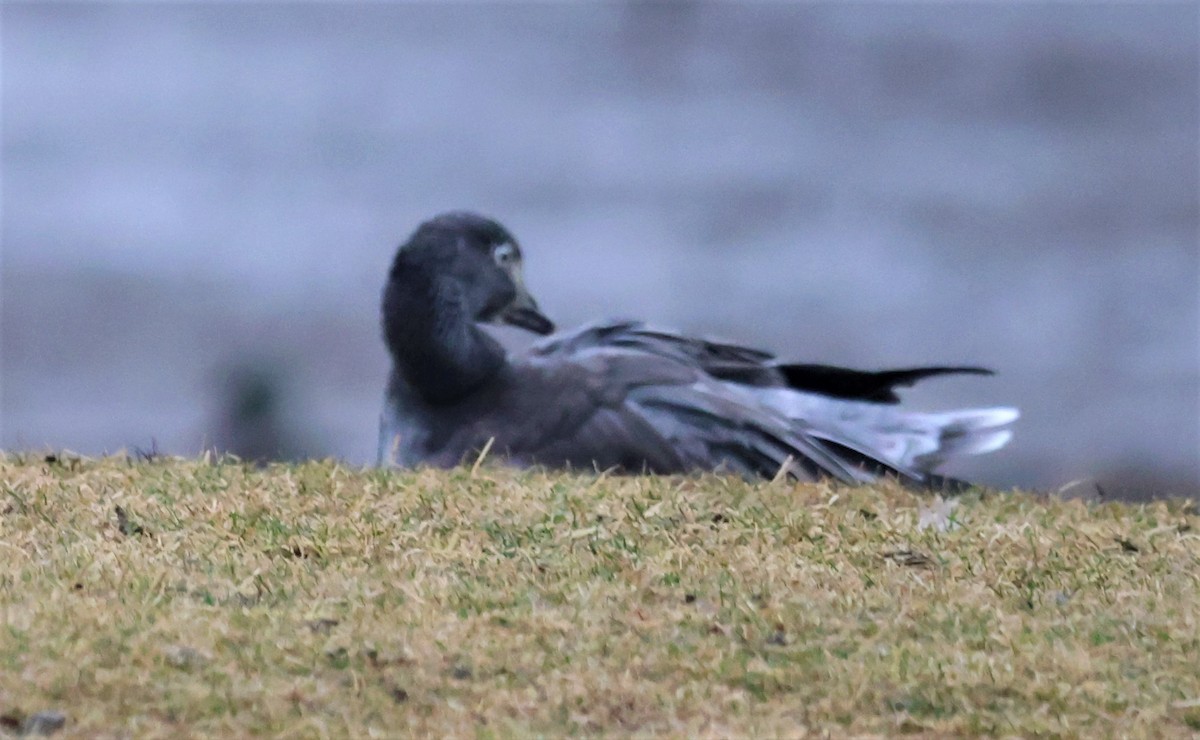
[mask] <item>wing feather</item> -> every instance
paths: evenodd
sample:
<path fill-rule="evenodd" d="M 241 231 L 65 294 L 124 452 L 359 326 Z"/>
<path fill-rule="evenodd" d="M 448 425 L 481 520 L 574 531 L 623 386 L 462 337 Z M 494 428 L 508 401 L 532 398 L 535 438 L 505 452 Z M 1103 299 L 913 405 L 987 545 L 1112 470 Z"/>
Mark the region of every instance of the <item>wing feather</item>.
<path fill-rule="evenodd" d="M 547 357 L 565 357 L 588 348 L 603 347 L 621 347 L 693 363 L 714 378 L 756 387 L 785 387 L 847 400 L 857 400 L 896 405 L 901 401 L 895 389 L 910 386 L 924 379 L 955 374 L 992 375 L 991 369 L 972 366 L 933 366 L 874 371 L 865 371 L 820 364 L 780 363 L 774 355 L 764 351 L 705 338 L 691 337 L 667 330 L 651 327 L 641 322 L 624 320 L 586 325 L 576 331 L 554 337 L 534 346 L 533 353 Z"/>

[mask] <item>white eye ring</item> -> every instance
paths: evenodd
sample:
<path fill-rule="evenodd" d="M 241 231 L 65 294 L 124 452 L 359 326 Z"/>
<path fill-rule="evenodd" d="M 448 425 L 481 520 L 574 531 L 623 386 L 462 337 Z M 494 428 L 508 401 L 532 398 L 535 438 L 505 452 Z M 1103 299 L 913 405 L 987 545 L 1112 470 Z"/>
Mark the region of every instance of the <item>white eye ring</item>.
<path fill-rule="evenodd" d="M 504 266 L 514 261 L 516 257 L 516 251 L 514 246 L 509 243 L 504 243 L 496 246 L 493 250 L 493 257 L 498 265 Z"/>

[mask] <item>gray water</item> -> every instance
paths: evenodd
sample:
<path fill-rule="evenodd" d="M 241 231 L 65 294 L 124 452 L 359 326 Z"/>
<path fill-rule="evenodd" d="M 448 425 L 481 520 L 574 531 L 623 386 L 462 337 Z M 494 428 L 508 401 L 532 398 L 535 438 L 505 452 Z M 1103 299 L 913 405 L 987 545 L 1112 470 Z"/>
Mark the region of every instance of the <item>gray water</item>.
<path fill-rule="evenodd" d="M 506 223 L 526 248 L 529 283 L 548 312 L 564 327 L 603 316 L 631 316 L 769 348 L 788 358 L 868 367 L 967 362 L 995 367 L 999 377 L 934 381 L 907 394 L 916 406 L 1015 403 L 1025 412 L 1011 447 L 951 471 L 1000 485 L 1056 487 L 1074 479 L 1164 494 L 1200 491 L 1200 60 L 1197 4 L 757 4 L 753 5 L 7 4 L 0 6 L 2 148 L 0 242 L 0 448 L 99 452 L 150 446 L 185 455 L 256 432 L 230 422 L 230 383 L 269 387 L 276 415 L 266 436 L 290 455 L 332 455 L 354 463 L 370 462 L 386 361 L 377 330 L 377 300 L 391 252 L 422 219 L 449 208 L 479 209 Z"/>

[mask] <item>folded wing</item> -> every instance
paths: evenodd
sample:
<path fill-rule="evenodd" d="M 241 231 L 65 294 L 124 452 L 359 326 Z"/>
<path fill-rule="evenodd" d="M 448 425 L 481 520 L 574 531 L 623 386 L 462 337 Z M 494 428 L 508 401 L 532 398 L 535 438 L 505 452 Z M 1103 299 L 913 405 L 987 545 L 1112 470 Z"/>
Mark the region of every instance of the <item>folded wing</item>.
<path fill-rule="evenodd" d="M 874 372 L 865 372 L 820 365 L 787 365 L 759 350 L 653 329 L 635 321 L 594 324 L 534 346 L 526 361 L 515 366 L 519 372 L 550 374 L 576 368 L 581 375 L 562 385 L 577 388 L 585 377 L 594 386 L 589 397 L 574 400 L 576 406 L 595 409 L 572 426 L 529 450 L 532 457 L 567 455 L 575 459 L 622 460 L 616 466 L 665 472 L 725 468 L 749 476 L 775 476 L 781 469 L 802 478 L 828 477 L 858 483 L 887 473 L 918 484 L 941 480 L 933 471 L 949 458 L 990 452 L 1007 444 L 1018 411 L 1008 408 L 972 409 L 927 413 L 898 409 L 895 389 L 925 378 L 955 373 L 990 374 L 986 369 L 970 367 L 933 367 Z M 620 447 L 620 455 L 602 455 Z M 546 385 L 546 378 L 529 386 Z"/>

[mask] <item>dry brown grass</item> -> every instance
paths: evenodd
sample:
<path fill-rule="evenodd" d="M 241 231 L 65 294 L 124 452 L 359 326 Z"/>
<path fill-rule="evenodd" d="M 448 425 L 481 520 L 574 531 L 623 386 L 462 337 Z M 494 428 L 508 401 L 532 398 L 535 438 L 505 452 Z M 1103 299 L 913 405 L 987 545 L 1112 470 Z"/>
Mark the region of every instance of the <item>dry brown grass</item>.
<path fill-rule="evenodd" d="M 601 478 L 497 470 L 389 473 L 318 463 L 258 470 L 232 462 L 0 459 L 0 734 L 46 708 L 65 712 L 67 735 L 499 736 L 578 733 L 699 736 L 832 734 L 1176 736 L 1200 729 L 1200 521 L 1182 501 L 1139 506 L 1048 501 L 1021 494 L 970 495 L 937 526 L 919 526 L 932 501 L 891 486 L 871 488 L 745 483 L 730 479 Z"/>

